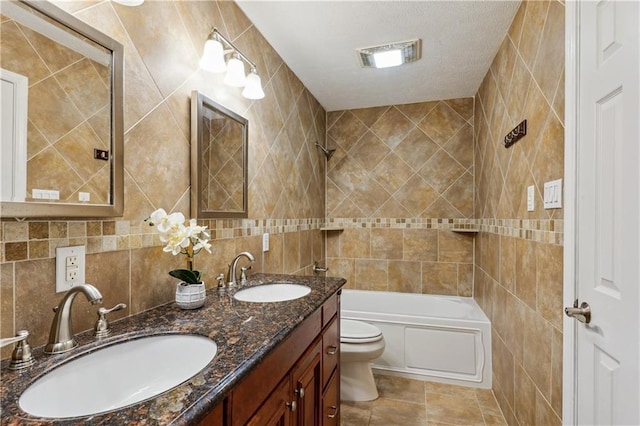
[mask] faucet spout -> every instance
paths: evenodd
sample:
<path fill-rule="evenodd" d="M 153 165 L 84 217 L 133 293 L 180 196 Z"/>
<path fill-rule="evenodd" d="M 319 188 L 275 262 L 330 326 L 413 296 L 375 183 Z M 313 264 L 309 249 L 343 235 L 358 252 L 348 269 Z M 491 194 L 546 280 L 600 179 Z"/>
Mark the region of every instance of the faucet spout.
<path fill-rule="evenodd" d="M 242 252 L 237 255 L 229 265 L 228 274 L 228 279 L 227 286 L 235 286 L 237 283 L 236 275 L 237 277 L 237 263 L 241 257 L 246 257 L 251 263 L 255 260 L 254 256 L 249 252 Z"/>
<path fill-rule="evenodd" d="M 81 284 L 71 288 L 64 296 L 58 307 L 54 308 L 55 315 L 53 320 L 47 345 L 45 347 L 44 352 L 48 354 L 56 354 L 68 351 L 76 347 L 77 343 L 74 338 L 71 316 L 71 310 L 74 299 L 79 293 L 83 294 L 91 304 L 97 304 L 102 302 L 102 295 L 98 289 L 90 284 Z"/>

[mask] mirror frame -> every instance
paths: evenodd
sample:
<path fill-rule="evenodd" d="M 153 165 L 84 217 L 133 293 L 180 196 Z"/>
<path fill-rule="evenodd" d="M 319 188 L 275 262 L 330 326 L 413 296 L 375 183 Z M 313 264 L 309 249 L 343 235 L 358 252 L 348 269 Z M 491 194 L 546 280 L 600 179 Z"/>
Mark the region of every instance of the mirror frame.
<path fill-rule="evenodd" d="M 201 219 L 216 218 L 248 218 L 248 212 L 248 120 L 234 112 L 217 103 L 195 89 L 191 94 L 191 207 L 191 216 Z M 243 157 L 242 161 L 243 191 L 243 209 L 239 211 L 207 210 L 202 209 L 200 201 L 200 194 L 203 188 L 202 163 L 202 153 L 204 149 L 203 130 L 201 124 L 204 108 L 212 110 L 241 124 L 243 128 L 242 132 L 243 138 L 242 143 Z"/>
<path fill-rule="evenodd" d="M 115 217 L 122 216 L 124 209 L 124 126 L 123 121 L 124 49 L 122 44 L 54 5 L 46 1 L 19 0 L 18 3 L 22 3 L 51 18 L 107 49 L 111 52 L 112 61 L 111 80 L 111 99 L 112 103 L 111 126 L 111 143 L 110 152 L 111 156 L 110 185 L 111 204 L 83 204 L 32 202 L 16 202 L 4 201 L 0 202 L 0 216 L 18 218 L 74 218 L 81 217 L 86 218 Z"/>

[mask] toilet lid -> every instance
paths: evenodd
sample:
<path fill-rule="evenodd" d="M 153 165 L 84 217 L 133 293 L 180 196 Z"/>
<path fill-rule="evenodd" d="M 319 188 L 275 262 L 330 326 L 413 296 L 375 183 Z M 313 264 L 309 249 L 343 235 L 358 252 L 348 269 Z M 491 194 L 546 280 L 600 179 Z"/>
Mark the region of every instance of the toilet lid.
<path fill-rule="evenodd" d="M 341 332 L 340 330 L 341 338 L 341 342 L 352 343 L 364 343 L 373 342 L 382 339 L 382 333 L 380 329 L 370 324 L 360 321 L 344 319 L 340 319 Z"/>

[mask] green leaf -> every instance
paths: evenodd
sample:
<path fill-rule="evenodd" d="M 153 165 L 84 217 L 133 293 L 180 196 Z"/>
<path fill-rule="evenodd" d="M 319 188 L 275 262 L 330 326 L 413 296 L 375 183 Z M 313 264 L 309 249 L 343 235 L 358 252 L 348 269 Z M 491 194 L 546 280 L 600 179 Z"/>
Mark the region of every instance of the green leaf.
<path fill-rule="evenodd" d="M 193 271 L 186 269 L 179 269 L 175 270 L 169 271 L 169 275 L 181 280 L 188 284 L 197 284 L 201 282 L 200 278 L 202 273 L 201 271 Z"/>

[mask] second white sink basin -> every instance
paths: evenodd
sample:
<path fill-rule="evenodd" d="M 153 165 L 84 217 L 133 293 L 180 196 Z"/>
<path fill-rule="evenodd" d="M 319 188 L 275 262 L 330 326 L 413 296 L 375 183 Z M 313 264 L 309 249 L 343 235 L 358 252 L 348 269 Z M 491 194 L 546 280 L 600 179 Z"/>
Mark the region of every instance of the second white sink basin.
<path fill-rule="evenodd" d="M 90 415 L 107 412 L 139 402 L 158 395 L 190 379 L 203 369 L 217 354 L 217 344 L 206 337 L 193 335 L 161 335 L 142 338 L 112 345 L 71 361 L 51 371 L 32 384 L 20 397 L 19 404 L 22 410 L 34 416 L 49 418 L 64 418 Z"/>
<path fill-rule="evenodd" d="M 241 290 L 233 295 L 236 300 L 248 302 L 258 302 L 262 303 L 267 302 L 279 302 L 293 300 L 306 296 L 311 292 L 311 288 L 305 285 L 288 283 L 271 283 L 248 288 Z"/>

